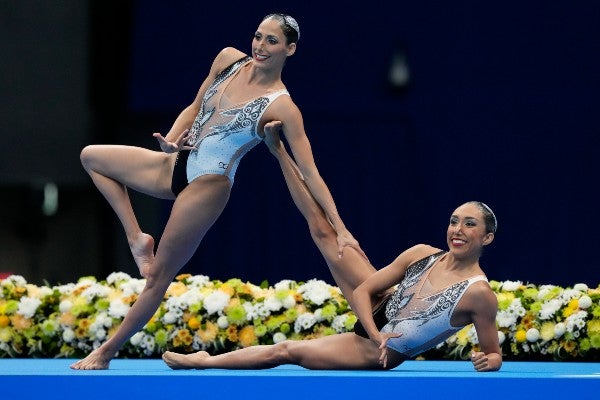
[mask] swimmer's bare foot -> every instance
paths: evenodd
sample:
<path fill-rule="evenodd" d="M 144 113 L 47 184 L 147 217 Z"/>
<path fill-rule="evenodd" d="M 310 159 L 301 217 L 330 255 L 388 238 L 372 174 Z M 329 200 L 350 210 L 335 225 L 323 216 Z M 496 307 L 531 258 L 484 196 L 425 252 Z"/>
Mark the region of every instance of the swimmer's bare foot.
<path fill-rule="evenodd" d="M 154 240 L 151 235 L 144 233 L 140 233 L 135 240 L 130 242 L 130 248 L 135 261 L 142 277 L 147 278 L 149 272 L 154 259 Z"/>
<path fill-rule="evenodd" d="M 70 368 L 76 370 L 101 370 L 109 368 L 110 358 L 106 359 L 104 357 L 98 350 L 95 350 L 83 359 L 76 362 L 71 365 Z"/>
<path fill-rule="evenodd" d="M 205 359 L 210 357 L 209 353 L 202 351 L 190 354 L 183 354 L 166 351 L 162 356 L 162 358 L 167 365 L 172 369 L 200 369 L 205 367 L 201 364 Z"/>

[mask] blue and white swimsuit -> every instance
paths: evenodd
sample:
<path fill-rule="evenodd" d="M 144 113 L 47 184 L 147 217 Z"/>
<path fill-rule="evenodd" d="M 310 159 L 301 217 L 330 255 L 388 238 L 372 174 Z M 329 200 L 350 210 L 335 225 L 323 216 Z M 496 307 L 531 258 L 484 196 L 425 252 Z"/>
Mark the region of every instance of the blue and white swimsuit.
<path fill-rule="evenodd" d="M 242 157 L 262 140 L 257 131 L 261 117 L 270 104 L 281 95 L 289 95 L 288 90 L 282 89 L 250 100 L 244 103 L 234 104 L 223 107 L 222 103 L 228 104 L 227 99 L 223 99 L 225 90 L 230 82 L 235 78 L 242 67 L 252 61 L 250 57 L 244 57 L 228 67 L 219 74 L 204 94 L 199 112 L 192 125 L 188 142 L 189 146 L 197 146 L 187 155 L 186 174 L 188 183 L 201 175 L 212 174 L 226 175 L 233 185 L 236 170 Z"/>

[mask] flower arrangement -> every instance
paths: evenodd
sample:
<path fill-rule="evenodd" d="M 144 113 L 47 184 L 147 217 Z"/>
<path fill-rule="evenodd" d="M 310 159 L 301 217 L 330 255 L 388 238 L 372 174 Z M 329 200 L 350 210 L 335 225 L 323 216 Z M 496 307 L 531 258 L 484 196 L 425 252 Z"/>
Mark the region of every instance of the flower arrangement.
<path fill-rule="evenodd" d="M 170 286 L 159 308 L 142 330 L 134 335 L 119 352 L 118 357 L 158 357 L 166 350 L 189 352 L 203 350 L 216 354 L 254 345 L 276 343 L 287 339 L 300 340 L 351 331 L 357 319 L 338 288 L 319 280 L 304 282 L 285 280 L 271 286 L 264 282 L 260 286 L 233 278 L 224 282 L 199 275 L 180 275 Z M 0 281 L 0 357 L 82 357 L 102 344 L 117 328 L 144 287 L 145 280 L 133 278 L 123 272 L 115 272 L 102 281 L 92 277 L 83 277 L 76 283 L 54 286 L 29 285 L 23 277 L 14 274 Z M 510 281 L 490 281 L 492 288 L 497 295 L 499 308 L 497 316 L 498 333 L 505 359 L 590 361 L 600 359 L 600 287 L 592 290 L 582 283 L 568 289 L 550 285 L 536 285 Z M 427 359 L 467 359 L 471 350 L 478 350 L 477 334 L 470 324 L 420 357 Z"/>
<path fill-rule="evenodd" d="M 214 354 L 252 345 L 276 343 L 288 339 L 300 340 L 351 331 L 357 319 L 338 288 L 316 279 L 301 283 L 288 280 L 282 281 L 273 286 L 264 283 L 260 286 L 234 279 L 223 282 L 203 276 L 180 275 L 170 286 L 158 310 L 142 330 L 134 335 L 119 352 L 118 357 L 157 357 L 166 350 L 185 352 L 204 350 Z M 52 287 L 31 285 L 21 276 L 13 275 L 0 281 L 0 357 L 81 357 L 98 347 L 115 331 L 143 288 L 146 280 L 132 278 L 123 272 L 111 274 L 101 283 L 92 277 L 81 278 L 77 283 Z"/>

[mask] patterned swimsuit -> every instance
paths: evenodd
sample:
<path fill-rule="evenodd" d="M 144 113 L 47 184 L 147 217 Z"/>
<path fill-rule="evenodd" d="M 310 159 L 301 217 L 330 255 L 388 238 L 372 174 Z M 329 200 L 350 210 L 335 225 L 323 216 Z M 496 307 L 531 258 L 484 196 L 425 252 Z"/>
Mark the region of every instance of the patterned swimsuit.
<path fill-rule="evenodd" d="M 464 326 L 453 327 L 450 323 L 453 312 L 455 308 L 468 288 L 474 283 L 482 280 L 487 281 L 486 276 L 478 275 L 451 285 L 443 289 L 421 297 L 421 289 L 428 280 L 429 274 L 433 266 L 446 252 L 442 251 L 422 259 L 408 267 L 405 277 L 398 286 L 396 291 L 376 312 L 374 318 L 378 327 L 382 333 L 401 333 L 400 337 L 389 339 L 387 346 L 409 358 L 413 357 L 439 344 Z M 357 323 L 354 331 L 361 336 L 368 337 L 361 324 Z"/>
<path fill-rule="evenodd" d="M 270 104 L 281 95 L 290 95 L 285 89 L 269 93 L 244 103 L 234 104 L 225 108 L 221 105 L 225 90 L 243 66 L 251 62 L 251 57 L 244 57 L 231 65 L 221 72 L 204 94 L 199 112 L 192 125 L 188 144 L 197 146 L 196 150 L 179 152 L 173 179 L 173 190 L 176 195 L 190 182 L 201 175 L 210 174 L 218 174 L 227 176 L 233 185 L 235 173 L 241 159 L 247 152 L 258 144 L 262 139 L 257 133 L 258 125 L 263 114 Z M 183 164 L 185 164 L 185 180 L 182 175 Z"/>

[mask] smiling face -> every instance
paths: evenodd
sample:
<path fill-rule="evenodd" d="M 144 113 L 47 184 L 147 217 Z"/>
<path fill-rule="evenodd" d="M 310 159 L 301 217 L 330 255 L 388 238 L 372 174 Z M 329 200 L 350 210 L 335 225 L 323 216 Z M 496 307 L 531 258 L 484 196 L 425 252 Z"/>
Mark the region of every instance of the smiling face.
<path fill-rule="evenodd" d="M 262 21 L 255 34 L 252 44 L 252 53 L 254 61 L 257 66 L 272 67 L 277 67 L 282 68 L 287 57 L 292 55 L 295 51 L 296 47 L 296 43 L 287 44 L 286 38 L 280 25 L 280 22 L 273 18 L 269 18 Z"/>
<path fill-rule="evenodd" d="M 480 255 L 483 248 L 494 240 L 494 233 L 487 232 L 484 214 L 476 203 L 470 202 L 462 205 L 455 210 L 450 219 L 447 231 L 447 241 L 450 251 L 458 255 Z"/>

